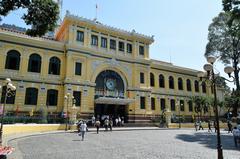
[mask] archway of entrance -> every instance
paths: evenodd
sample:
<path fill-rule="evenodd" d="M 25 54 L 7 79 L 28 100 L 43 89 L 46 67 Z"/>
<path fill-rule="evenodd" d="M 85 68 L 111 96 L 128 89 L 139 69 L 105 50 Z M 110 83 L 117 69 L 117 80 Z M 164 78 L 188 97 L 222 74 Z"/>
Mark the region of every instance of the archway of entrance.
<path fill-rule="evenodd" d="M 119 117 L 123 118 L 126 123 L 128 119 L 127 120 L 128 104 L 132 101 L 126 98 L 126 86 L 123 84 L 125 83 L 120 75 L 116 72 L 112 70 L 105 70 L 101 72 L 100 72 L 96 78 L 95 83 L 96 83 L 95 90 L 95 107 L 94 111 L 96 117 L 103 121 L 106 118 L 110 118 L 114 119 Z"/>

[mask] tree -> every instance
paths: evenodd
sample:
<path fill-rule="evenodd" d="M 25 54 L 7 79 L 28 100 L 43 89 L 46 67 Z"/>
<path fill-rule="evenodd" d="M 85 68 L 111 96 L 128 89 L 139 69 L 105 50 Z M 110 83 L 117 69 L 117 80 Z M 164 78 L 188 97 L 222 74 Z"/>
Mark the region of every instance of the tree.
<path fill-rule="evenodd" d="M 219 57 L 220 61 L 224 64 L 232 64 L 232 65 L 234 69 L 234 75 L 236 87 L 236 92 L 235 90 L 236 97 L 240 95 L 239 71 L 238 64 L 239 66 L 240 54 L 240 21 L 238 20 L 232 20 L 232 14 L 228 12 L 221 12 L 218 16 L 214 18 L 212 23 L 209 25 L 209 29 L 208 38 L 209 42 L 207 43 L 206 48 L 205 56 L 208 56 L 213 55 L 211 56 Z M 236 103 L 233 107 L 233 113 L 235 117 L 237 114 L 237 107 L 239 107 Z"/>
<path fill-rule="evenodd" d="M 210 105 L 210 98 L 205 97 L 201 96 L 194 96 L 190 99 L 195 103 L 195 105 L 194 109 L 197 114 L 198 114 L 198 118 L 201 119 L 202 117 L 202 113 L 206 114 L 208 112 Z"/>
<path fill-rule="evenodd" d="M 22 18 L 25 22 L 27 25 L 31 25 L 33 27 L 30 29 L 28 29 L 26 33 L 31 36 L 40 36 L 44 35 L 47 31 L 53 31 L 54 29 L 57 25 L 57 21 L 59 17 L 59 8 L 57 4 L 57 3 L 52 0 L 1 0 L 0 3 L 0 15 L 2 16 L 6 16 L 10 13 L 9 12 L 20 8 L 27 9 L 27 13 L 22 16 Z"/>

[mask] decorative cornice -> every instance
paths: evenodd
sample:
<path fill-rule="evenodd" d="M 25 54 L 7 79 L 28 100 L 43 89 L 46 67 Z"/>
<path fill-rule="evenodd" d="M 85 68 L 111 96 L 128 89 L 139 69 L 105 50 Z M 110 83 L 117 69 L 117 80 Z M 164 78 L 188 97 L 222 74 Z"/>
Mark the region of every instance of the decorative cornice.
<path fill-rule="evenodd" d="M 140 38 L 142 38 L 148 41 L 150 42 L 148 43 L 153 43 L 154 41 L 154 36 L 152 35 L 153 36 L 149 36 L 139 33 L 137 33 L 134 29 L 130 32 L 131 31 L 128 31 L 114 27 L 107 25 L 101 23 L 96 20 L 97 19 L 92 20 L 82 17 L 71 14 L 69 13 L 71 12 L 67 11 L 65 16 L 64 20 L 68 18 L 79 21 L 82 21 L 96 26 L 104 29 L 109 30 L 120 33 L 121 34 L 126 34 L 128 36 L 134 36 Z"/>

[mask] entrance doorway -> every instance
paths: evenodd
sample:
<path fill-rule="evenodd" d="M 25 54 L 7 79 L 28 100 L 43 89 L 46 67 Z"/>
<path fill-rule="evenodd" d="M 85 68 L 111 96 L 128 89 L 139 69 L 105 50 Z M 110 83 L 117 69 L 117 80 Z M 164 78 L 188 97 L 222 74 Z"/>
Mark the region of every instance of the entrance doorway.
<path fill-rule="evenodd" d="M 95 111 L 94 109 L 95 115 L 95 116 L 100 118 L 100 120 L 104 120 L 104 118 L 108 116 L 113 118 L 114 119 L 118 117 L 124 117 L 124 122 L 127 122 L 128 121 L 127 110 L 128 106 L 126 105 L 121 105 L 105 104 L 96 104 L 95 107 Z"/>

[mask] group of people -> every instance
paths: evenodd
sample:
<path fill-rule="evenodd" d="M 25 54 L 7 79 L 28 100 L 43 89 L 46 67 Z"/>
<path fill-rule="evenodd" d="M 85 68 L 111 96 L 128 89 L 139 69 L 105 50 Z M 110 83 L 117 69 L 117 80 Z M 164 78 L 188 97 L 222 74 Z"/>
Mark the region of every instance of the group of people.
<path fill-rule="evenodd" d="M 91 122 L 92 126 L 96 127 L 97 131 L 97 135 L 99 132 L 99 127 L 100 129 L 101 125 L 103 125 L 105 129 L 105 131 L 108 131 L 109 128 L 111 132 L 112 131 L 112 127 L 115 126 L 124 126 L 124 117 L 119 117 L 119 116 L 114 119 L 113 118 L 108 116 L 104 116 L 104 119 L 102 118 L 101 122 L 99 117 L 97 117 L 97 120 L 94 115 L 93 115 L 91 119 Z M 77 122 L 77 127 L 79 136 L 83 137 L 82 138 L 82 142 L 84 139 L 84 137 L 87 130 L 88 132 L 88 129 L 86 121 L 83 120 L 79 120 L 78 124 Z"/>
<path fill-rule="evenodd" d="M 208 132 L 212 132 L 212 126 L 214 126 L 215 130 L 216 133 L 217 129 L 217 125 L 215 121 L 213 121 L 209 120 L 208 123 Z M 200 130 L 204 130 L 203 126 L 202 125 L 202 121 L 196 121 L 194 125 L 195 126 L 195 130 L 197 131 Z"/>

